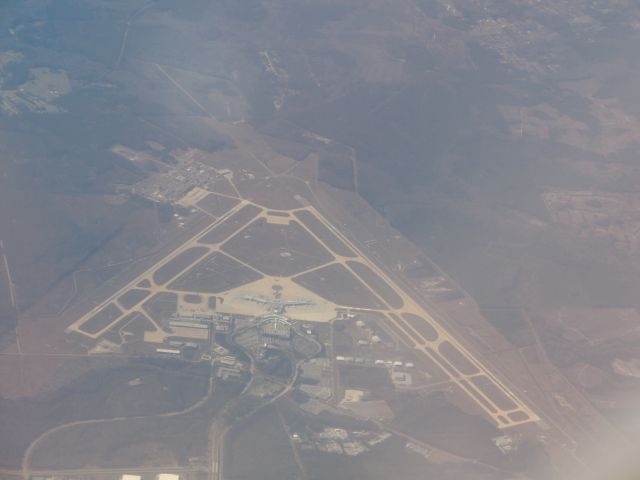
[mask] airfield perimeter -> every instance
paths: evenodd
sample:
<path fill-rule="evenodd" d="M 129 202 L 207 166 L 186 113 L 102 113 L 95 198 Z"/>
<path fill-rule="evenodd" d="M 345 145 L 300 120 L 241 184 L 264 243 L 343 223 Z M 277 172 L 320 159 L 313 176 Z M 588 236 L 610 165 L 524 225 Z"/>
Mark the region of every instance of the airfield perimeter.
<path fill-rule="evenodd" d="M 67 329 L 95 340 L 111 330 L 119 332 L 135 319 L 147 322 L 145 341 L 161 344 L 168 335 L 150 313 L 153 301 L 167 295 L 177 298 L 179 308 L 202 312 L 212 310 L 235 314 L 259 314 L 244 298 L 248 294 L 267 295 L 273 285 L 280 285 L 289 295 L 313 299 L 313 306 L 298 311 L 297 318 L 308 321 L 328 321 L 336 317 L 336 311 L 376 311 L 384 314 L 389 326 L 405 345 L 417 351 L 423 367 L 443 374 L 462 390 L 500 429 L 536 421 L 540 418 L 504 383 L 463 346 L 415 300 L 333 225 L 313 206 L 275 210 L 246 199 L 195 189 L 181 202 L 184 207 L 195 207 L 210 216 L 211 223 L 145 271 L 73 322 Z"/>

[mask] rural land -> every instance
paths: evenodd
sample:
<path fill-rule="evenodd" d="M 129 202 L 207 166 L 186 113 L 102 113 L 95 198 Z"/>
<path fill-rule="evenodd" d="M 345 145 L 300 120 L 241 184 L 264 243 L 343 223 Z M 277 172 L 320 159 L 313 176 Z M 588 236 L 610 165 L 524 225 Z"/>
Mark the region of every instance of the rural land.
<path fill-rule="evenodd" d="M 636 154 L 640 139 L 640 104 L 635 86 L 640 75 L 640 8 L 632 2 L 444 0 L 189 1 L 9 0 L 0 6 L 0 480 L 140 480 L 523 479 L 626 478 L 638 468 L 633 450 L 640 437 L 640 239 L 640 172 Z"/>

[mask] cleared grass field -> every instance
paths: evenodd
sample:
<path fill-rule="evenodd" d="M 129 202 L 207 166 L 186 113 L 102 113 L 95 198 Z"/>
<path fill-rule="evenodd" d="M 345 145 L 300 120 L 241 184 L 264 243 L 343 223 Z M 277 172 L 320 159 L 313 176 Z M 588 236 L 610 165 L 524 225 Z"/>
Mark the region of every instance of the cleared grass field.
<path fill-rule="evenodd" d="M 297 222 L 293 221 L 288 224 L 270 224 L 262 217 L 243 229 L 222 246 L 222 250 L 268 275 L 279 276 L 290 276 L 331 261 L 335 258 Z"/>
<path fill-rule="evenodd" d="M 262 209 L 253 205 L 246 205 L 214 228 L 200 239 L 198 243 L 209 244 L 216 244 L 222 242 L 240 228 L 245 225 L 261 212 Z"/>
<path fill-rule="evenodd" d="M 293 278 L 293 281 L 326 299 L 338 305 L 364 308 L 383 309 L 384 305 L 380 301 L 371 291 L 344 266 L 340 264 L 333 264 Z"/>
<path fill-rule="evenodd" d="M 133 307 L 138 304 L 147 297 L 150 293 L 149 291 L 138 289 L 131 289 L 126 292 L 118 298 L 118 301 L 124 309 L 129 309 Z"/>
<path fill-rule="evenodd" d="M 302 210 L 295 212 L 296 217 L 313 233 L 330 249 L 337 255 L 353 258 L 356 257 L 355 253 L 350 249 L 334 234 L 323 224 L 319 221 L 314 214 L 306 210 Z"/>
<path fill-rule="evenodd" d="M 210 193 L 196 204 L 196 205 L 217 218 L 221 216 L 239 203 L 240 200 L 220 195 L 214 193 Z"/>
<path fill-rule="evenodd" d="M 110 303 L 100 310 L 82 325 L 81 329 L 85 332 L 90 334 L 94 334 L 102 330 L 108 326 L 120 316 L 123 312 L 114 303 Z"/>
<path fill-rule="evenodd" d="M 208 252 L 208 249 L 204 247 L 193 247 L 182 252 L 155 271 L 153 277 L 154 282 L 159 285 L 163 285 L 173 278 L 195 261 Z"/>
<path fill-rule="evenodd" d="M 404 303 L 398 294 L 381 278 L 366 265 L 362 263 L 354 261 L 347 261 L 347 265 L 379 296 L 389 305 L 393 308 L 398 309 L 403 307 Z"/>
<path fill-rule="evenodd" d="M 224 254 L 219 252 L 214 252 L 203 259 L 169 285 L 170 289 L 182 291 L 210 293 L 216 293 L 231 289 L 262 278 L 261 274 L 243 265 Z"/>
<path fill-rule="evenodd" d="M 403 313 L 402 318 L 408 322 L 419 334 L 423 336 L 425 340 L 432 342 L 437 340 L 439 336 L 437 332 L 433 326 L 428 323 L 425 319 L 414 314 L 408 313 Z"/>

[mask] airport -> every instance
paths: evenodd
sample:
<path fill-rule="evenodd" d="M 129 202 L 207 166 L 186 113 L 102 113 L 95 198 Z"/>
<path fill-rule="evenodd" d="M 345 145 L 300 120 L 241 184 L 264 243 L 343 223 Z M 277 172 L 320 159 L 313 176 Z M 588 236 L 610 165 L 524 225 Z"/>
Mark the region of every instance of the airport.
<path fill-rule="evenodd" d="M 236 204 L 229 202 L 224 213 L 219 210 L 209 225 L 166 257 L 71 324 L 67 330 L 104 342 L 101 351 L 109 348 L 108 337 L 116 332 L 125 341 L 122 346 L 128 352 L 149 352 L 177 358 L 215 358 L 211 351 L 216 332 L 242 330 L 254 323 L 259 329 L 259 336 L 252 341 L 267 345 L 281 345 L 291 341 L 294 328 L 288 312 L 299 322 L 327 324 L 341 317 L 370 313 L 379 313 L 386 328 L 416 355 L 417 363 L 430 365 L 430 376 L 448 378 L 461 390 L 501 429 L 538 421 L 539 417 L 491 372 L 458 342 L 411 296 L 311 207 L 277 211 L 246 200 L 236 199 Z M 219 193 L 198 191 L 198 195 L 189 194 L 183 205 L 192 200 L 195 209 L 214 204 L 220 207 Z M 333 361 L 360 364 L 402 366 L 403 362 L 396 359 L 370 359 L 348 356 L 336 356 Z M 406 373 L 403 381 L 396 375 L 397 385 L 412 383 L 411 376 Z M 134 322 L 146 322 L 146 328 L 135 330 L 130 325 Z M 361 347 L 377 340 L 373 338 L 360 340 Z M 246 332 L 240 338 L 249 346 Z M 133 301 L 124 302 L 138 292 Z"/>

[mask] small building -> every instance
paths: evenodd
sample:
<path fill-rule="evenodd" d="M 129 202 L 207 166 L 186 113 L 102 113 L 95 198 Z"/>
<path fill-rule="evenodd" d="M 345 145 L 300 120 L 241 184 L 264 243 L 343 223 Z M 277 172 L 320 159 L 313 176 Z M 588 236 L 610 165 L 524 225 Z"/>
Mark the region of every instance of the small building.
<path fill-rule="evenodd" d="M 156 348 L 156 353 L 163 354 L 161 355 L 176 356 L 180 356 L 181 354 L 181 350 L 177 349 L 169 348 Z"/>
<path fill-rule="evenodd" d="M 180 476 L 177 474 L 165 473 L 161 473 L 157 475 L 157 480 L 180 480 Z"/>
<path fill-rule="evenodd" d="M 138 475 L 130 474 L 124 474 L 122 475 L 121 476 L 121 480 L 142 480 L 142 476 Z"/>
<path fill-rule="evenodd" d="M 216 362 L 220 364 L 229 366 L 233 366 L 237 363 L 236 358 L 230 355 L 226 355 L 226 356 L 217 357 Z"/>

